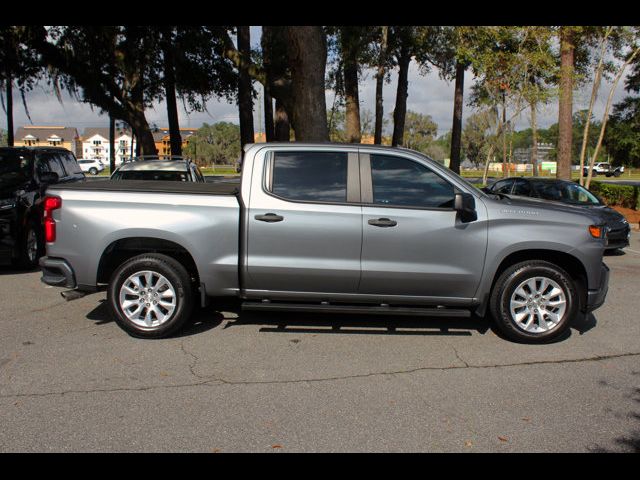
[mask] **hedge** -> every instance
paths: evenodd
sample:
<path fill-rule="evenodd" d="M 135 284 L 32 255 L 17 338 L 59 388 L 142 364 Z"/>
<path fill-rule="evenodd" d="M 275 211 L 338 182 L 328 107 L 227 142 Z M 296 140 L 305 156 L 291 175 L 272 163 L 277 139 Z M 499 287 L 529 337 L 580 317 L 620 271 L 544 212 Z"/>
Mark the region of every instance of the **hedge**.
<path fill-rule="evenodd" d="M 620 206 L 637 210 L 640 210 L 640 186 L 625 185 L 621 185 L 609 183 L 595 182 L 591 182 L 590 191 L 598 196 L 608 205 L 613 205 Z"/>

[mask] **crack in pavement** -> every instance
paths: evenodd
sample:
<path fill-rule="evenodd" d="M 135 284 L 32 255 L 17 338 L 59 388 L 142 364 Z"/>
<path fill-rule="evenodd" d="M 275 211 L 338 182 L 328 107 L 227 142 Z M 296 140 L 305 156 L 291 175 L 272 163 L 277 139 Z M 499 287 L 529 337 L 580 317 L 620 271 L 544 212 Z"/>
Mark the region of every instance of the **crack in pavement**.
<path fill-rule="evenodd" d="M 470 367 L 468 363 L 463 359 L 460 356 L 458 352 L 455 347 L 456 346 L 451 345 L 452 348 L 457 359 L 464 364 L 466 368 L 468 368 Z"/>
<path fill-rule="evenodd" d="M 405 370 L 382 372 L 375 372 L 364 374 L 349 375 L 333 377 L 283 380 L 247 381 L 232 381 L 219 377 L 198 375 L 192 372 L 195 377 L 204 379 L 200 382 L 168 385 L 156 385 L 137 387 L 127 387 L 86 390 L 69 390 L 65 391 L 23 394 L 0 394 L 0 399 L 32 397 L 59 396 L 76 393 L 104 393 L 126 391 L 145 391 L 159 389 L 205 386 L 236 385 L 250 386 L 255 385 L 268 385 L 329 382 L 334 381 L 357 379 L 388 375 L 410 374 L 425 371 L 444 371 L 462 369 L 478 369 L 505 368 L 551 364 L 560 364 L 601 361 L 622 358 L 640 356 L 640 352 L 597 356 L 587 358 L 558 360 L 548 360 L 507 364 L 483 365 L 470 365 L 460 359 L 466 366 L 432 367 L 421 367 Z M 184 352 L 197 360 L 196 356 L 183 349 Z"/>
<path fill-rule="evenodd" d="M 195 372 L 195 368 L 199 360 L 199 358 L 194 354 L 188 351 L 187 350 L 184 344 L 186 340 L 186 339 L 180 343 L 180 347 L 183 353 L 193 358 L 193 362 L 189 364 L 189 368 L 191 375 L 197 378 L 203 379 L 212 378 L 210 377 L 200 375 Z"/>

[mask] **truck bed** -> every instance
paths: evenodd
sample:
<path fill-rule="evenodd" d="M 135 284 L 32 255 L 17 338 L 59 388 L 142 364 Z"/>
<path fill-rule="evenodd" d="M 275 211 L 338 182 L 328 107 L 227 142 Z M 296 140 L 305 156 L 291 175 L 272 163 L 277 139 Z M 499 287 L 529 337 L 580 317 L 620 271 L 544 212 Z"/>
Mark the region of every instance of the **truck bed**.
<path fill-rule="evenodd" d="M 210 195 L 237 195 L 239 192 L 239 183 L 206 183 L 148 180 L 107 180 L 105 181 L 84 181 L 65 184 L 56 184 L 55 188 L 61 188 L 65 190 L 74 190 L 128 192 L 151 193 L 176 193 Z"/>
<path fill-rule="evenodd" d="M 53 211 L 52 218 L 56 221 L 57 241 L 47 245 L 48 257 L 64 258 L 73 268 L 78 286 L 96 286 L 100 268 L 116 243 L 144 244 L 153 241 L 184 248 L 199 267 L 200 282 L 205 286 L 210 296 L 233 295 L 238 286 L 238 253 L 240 222 L 239 185 L 232 183 L 206 183 L 165 181 L 107 180 L 54 184 L 47 189 L 47 193 L 62 198 L 62 208 Z"/>

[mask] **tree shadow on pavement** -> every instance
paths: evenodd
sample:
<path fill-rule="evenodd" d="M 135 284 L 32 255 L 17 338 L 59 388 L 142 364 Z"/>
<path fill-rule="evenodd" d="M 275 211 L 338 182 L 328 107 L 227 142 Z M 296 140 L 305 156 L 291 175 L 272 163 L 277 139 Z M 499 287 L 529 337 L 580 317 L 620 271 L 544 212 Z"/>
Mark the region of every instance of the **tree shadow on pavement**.
<path fill-rule="evenodd" d="M 489 330 L 489 323 L 486 319 L 476 317 L 466 318 L 388 316 L 374 316 L 362 314 L 341 315 L 337 314 L 282 312 L 240 312 L 238 318 L 227 322 L 224 328 L 246 325 L 257 325 L 263 327 L 258 331 L 272 333 L 307 333 L 352 335 L 356 334 L 377 335 L 412 335 L 435 336 L 470 336 L 474 330 L 483 335 Z"/>
<path fill-rule="evenodd" d="M 636 425 L 630 434 L 624 435 L 614 439 L 614 443 L 620 448 L 618 449 L 607 448 L 597 445 L 589 450 L 592 452 L 597 453 L 618 453 L 622 452 L 627 453 L 640 453 L 640 430 L 639 425 Z M 629 396 L 637 403 L 640 404 L 640 388 L 635 387 Z M 640 412 L 636 411 L 627 413 L 627 418 L 640 422 Z M 640 375 L 640 372 L 633 372 L 633 375 Z"/>

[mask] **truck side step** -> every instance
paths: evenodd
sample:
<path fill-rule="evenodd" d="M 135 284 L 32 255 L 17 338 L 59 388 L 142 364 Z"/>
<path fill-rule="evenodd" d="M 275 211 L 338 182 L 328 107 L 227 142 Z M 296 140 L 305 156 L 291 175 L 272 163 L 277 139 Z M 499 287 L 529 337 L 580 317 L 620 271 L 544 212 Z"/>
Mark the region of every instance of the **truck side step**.
<path fill-rule="evenodd" d="M 244 301 L 241 306 L 242 311 L 270 311 L 275 312 L 280 311 L 303 312 L 326 313 L 361 314 L 388 315 L 426 316 L 433 317 L 471 317 L 471 310 L 437 307 L 407 307 L 383 305 L 373 305 L 369 306 L 355 305 L 329 304 L 326 302 L 319 304 L 311 304 L 277 303 L 265 301 L 260 302 L 256 301 Z"/>

